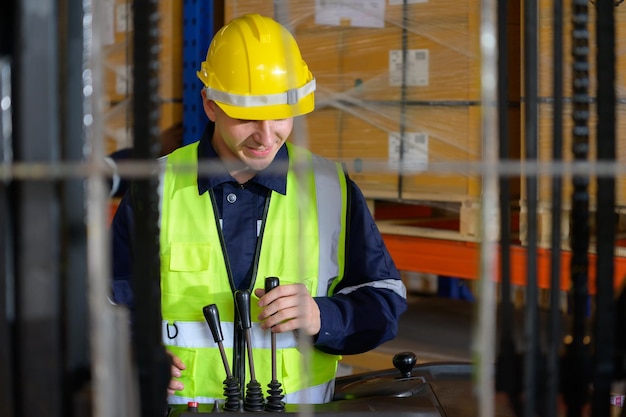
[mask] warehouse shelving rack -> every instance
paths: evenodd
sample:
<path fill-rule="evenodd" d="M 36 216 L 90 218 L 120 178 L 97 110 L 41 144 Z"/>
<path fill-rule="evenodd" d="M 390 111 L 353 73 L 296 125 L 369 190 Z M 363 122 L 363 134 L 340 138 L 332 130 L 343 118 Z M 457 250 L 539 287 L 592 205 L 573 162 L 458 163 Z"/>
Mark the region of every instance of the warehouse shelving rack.
<path fill-rule="evenodd" d="M 199 139 L 206 123 L 206 117 L 204 113 L 200 93 L 201 84 L 196 76 L 196 72 L 200 67 L 200 63 L 204 61 L 208 43 L 212 37 L 215 30 L 221 26 L 222 19 L 219 12 L 222 6 L 220 1 L 208 0 L 204 1 L 196 0 L 184 0 L 183 7 L 183 116 L 184 135 L 183 140 L 185 145 Z"/>
<path fill-rule="evenodd" d="M 199 139 L 205 126 L 206 120 L 199 93 L 200 84 L 196 76 L 196 72 L 205 56 L 208 43 L 217 29 L 223 22 L 223 17 L 220 13 L 224 3 L 216 0 L 201 1 L 193 0 L 185 0 L 183 6 L 183 102 L 184 140 L 186 144 Z M 479 242 L 468 242 L 451 239 L 427 237 L 401 233 L 383 233 L 384 240 L 399 269 L 471 280 L 480 278 L 479 264 L 480 246 Z M 526 285 L 527 245 L 513 244 L 510 248 L 510 260 L 511 282 L 515 285 Z M 540 288 L 550 288 L 550 278 L 551 250 L 547 248 L 537 248 L 537 264 L 538 284 Z M 569 285 L 572 251 L 561 251 L 561 290 L 567 290 Z M 615 285 L 619 287 L 626 276 L 626 257 L 616 256 L 615 261 Z M 594 291 L 596 254 L 590 253 L 590 290 Z"/>

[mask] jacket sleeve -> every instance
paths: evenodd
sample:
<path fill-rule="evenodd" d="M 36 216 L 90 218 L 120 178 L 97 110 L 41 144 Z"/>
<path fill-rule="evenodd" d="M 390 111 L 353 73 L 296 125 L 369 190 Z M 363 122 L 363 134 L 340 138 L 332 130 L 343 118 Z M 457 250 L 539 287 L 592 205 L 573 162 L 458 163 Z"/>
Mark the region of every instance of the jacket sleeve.
<path fill-rule="evenodd" d="M 346 267 L 344 277 L 330 297 L 319 297 L 315 299 L 320 309 L 321 317 L 321 329 L 315 340 L 315 346 L 325 352 L 335 354 L 356 354 L 370 350 L 394 338 L 397 334 L 399 316 L 407 309 L 406 291 L 398 271 L 383 241 L 362 193 L 356 185 L 350 180 L 351 189 L 348 228 L 348 239 L 346 249 Z"/>

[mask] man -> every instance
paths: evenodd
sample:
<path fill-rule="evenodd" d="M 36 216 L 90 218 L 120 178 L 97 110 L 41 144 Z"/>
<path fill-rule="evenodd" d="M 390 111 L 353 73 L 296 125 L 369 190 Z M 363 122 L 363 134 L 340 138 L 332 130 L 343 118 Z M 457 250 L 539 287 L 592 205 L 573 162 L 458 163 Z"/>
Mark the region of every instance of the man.
<path fill-rule="evenodd" d="M 201 91 L 204 109 L 210 121 L 200 141 L 183 147 L 160 159 L 165 168 L 160 185 L 160 235 L 163 341 L 172 357 L 172 380 L 168 390 L 170 403 L 211 403 L 223 397 L 225 375 L 219 352 L 201 312 L 208 303 L 217 305 L 224 330 L 224 347 L 241 363 L 243 339 L 234 306 L 233 295 L 236 290 L 251 289 L 252 345 L 257 380 L 264 386 L 272 379 L 269 343 L 270 332 L 277 334 L 277 376 L 286 403 L 323 403 L 331 400 L 339 355 L 366 352 L 396 336 L 398 318 L 406 309 L 406 291 L 358 187 L 346 175 L 341 166 L 286 142 L 293 130 L 293 118 L 313 111 L 315 82 L 292 35 L 274 20 L 253 13 L 231 21 L 215 35 L 198 75 L 205 87 Z M 112 225 L 114 245 L 114 301 L 132 306 L 131 265 L 132 189 L 123 198 Z M 264 279 L 269 276 L 279 277 L 280 285 L 265 294 Z M 240 363 L 233 368 L 243 388 L 246 384 Z M 176 166 L 196 164 L 199 170 L 176 170 Z M 309 351 L 301 346 L 306 336 L 314 348 Z"/>

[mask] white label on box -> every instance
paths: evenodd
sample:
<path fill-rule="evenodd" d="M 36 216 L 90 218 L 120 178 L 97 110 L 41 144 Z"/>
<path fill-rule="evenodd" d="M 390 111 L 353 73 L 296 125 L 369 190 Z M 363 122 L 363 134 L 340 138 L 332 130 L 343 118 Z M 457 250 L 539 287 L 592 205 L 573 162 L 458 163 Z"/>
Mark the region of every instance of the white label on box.
<path fill-rule="evenodd" d="M 103 45 L 110 45 L 115 42 L 114 29 L 114 6 L 112 0 L 104 0 L 101 8 L 102 14 L 102 18 L 103 26 L 102 24 Z"/>
<path fill-rule="evenodd" d="M 119 33 L 123 33 L 127 32 L 132 31 L 132 25 L 131 4 L 119 4 L 116 8 L 116 31 Z"/>
<path fill-rule="evenodd" d="M 426 3 L 428 0 L 389 0 L 389 5 L 401 5 L 406 1 L 407 4 L 424 3 Z"/>
<path fill-rule="evenodd" d="M 385 0 L 316 0 L 315 7 L 315 23 L 321 25 L 328 25 L 337 26 L 341 25 L 342 21 L 349 21 L 351 27 L 367 27 L 380 28 L 384 27 L 385 17 Z"/>
<path fill-rule="evenodd" d="M 117 66 L 115 69 L 115 92 L 119 95 L 129 95 L 132 90 L 131 80 L 132 81 L 131 75 L 132 67 L 128 66 Z"/>
<path fill-rule="evenodd" d="M 389 86 L 402 86 L 403 71 L 407 71 L 406 72 L 405 86 L 429 86 L 429 49 L 413 49 L 406 51 L 407 61 L 406 70 L 403 67 L 403 50 L 389 50 Z"/>
<path fill-rule="evenodd" d="M 427 169 L 428 163 L 428 135 L 424 133 L 412 132 L 405 132 L 402 153 L 402 166 L 413 171 L 423 171 Z M 388 136 L 388 146 L 389 164 L 393 167 L 399 167 L 400 163 L 401 140 L 401 136 L 399 132 L 391 132 Z"/>

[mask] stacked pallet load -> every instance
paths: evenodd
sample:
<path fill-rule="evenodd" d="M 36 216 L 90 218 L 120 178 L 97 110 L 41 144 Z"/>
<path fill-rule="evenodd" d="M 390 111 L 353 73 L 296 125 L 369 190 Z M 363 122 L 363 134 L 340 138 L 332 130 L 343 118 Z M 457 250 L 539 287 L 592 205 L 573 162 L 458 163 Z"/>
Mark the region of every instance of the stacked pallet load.
<path fill-rule="evenodd" d="M 352 178 L 372 201 L 393 201 L 430 204 L 456 216 L 457 225 L 470 225 L 464 229 L 459 226 L 451 234 L 462 240 L 478 240 L 480 235 L 473 224 L 478 218 L 481 190 L 480 176 L 463 168 L 468 164 L 482 161 L 481 134 L 479 23 L 479 3 L 475 0 L 454 1 L 349 0 L 326 2 L 310 0 L 280 0 L 271 2 L 259 0 L 236 0 L 225 3 L 225 22 L 246 13 L 255 12 L 275 18 L 294 34 L 305 60 L 316 78 L 316 111 L 297 120 L 291 139 L 326 157 L 344 162 Z"/>
<path fill-rule="evenodd" d="M 104 124 L 105 152 L 111 153 L 119 149 L 128 147 L 132 145 L 130 118 L 131 110 L 130 98 L 132 91 L 132 2 L 125 0 L 116 0 L 103 2 L 103 18 L 108 21 L 104 26 L 107 30 L 103 37 L 103 43 L 104 67 L 103 71 L 104 85 L 104 100 L 105 105 Z"/>

